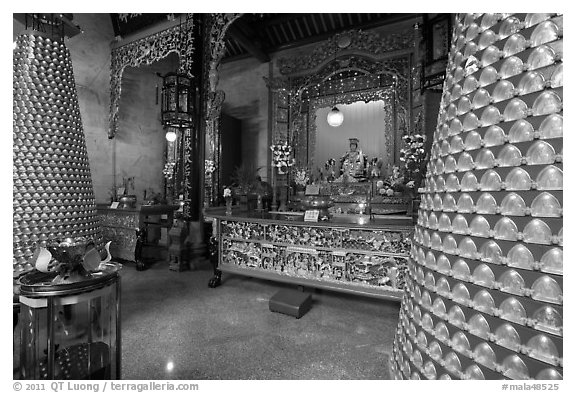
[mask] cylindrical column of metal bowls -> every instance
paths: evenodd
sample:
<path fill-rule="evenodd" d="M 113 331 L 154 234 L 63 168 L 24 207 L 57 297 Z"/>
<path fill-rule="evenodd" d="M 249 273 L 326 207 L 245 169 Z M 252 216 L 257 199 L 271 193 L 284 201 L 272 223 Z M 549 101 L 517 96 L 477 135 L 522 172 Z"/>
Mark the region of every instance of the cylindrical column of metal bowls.
<path fill-rule="evenodd" d="M 407 285 L 393 347 L 392 373 L 399 379 L 562 379 L 563 368 L 563 52 L 563 15 L 544 14 L 456 14 L 447 71 L 425 184 L 420 191 L 421 201 L 411 252 Z"/>
<path fill-rule="evenodd" d="M 15 273 L 32 270 L 30 259 L 38 245 L 45 246 L 48 240 L 81 236 L 93 238 L 100 250 L 102 239 L 95 204 L 90 170 L 70 54 L 63 41 L 46 38 L 36 32 L 26 32 L 18 37 L 13 57 L 13 268 Z"/>

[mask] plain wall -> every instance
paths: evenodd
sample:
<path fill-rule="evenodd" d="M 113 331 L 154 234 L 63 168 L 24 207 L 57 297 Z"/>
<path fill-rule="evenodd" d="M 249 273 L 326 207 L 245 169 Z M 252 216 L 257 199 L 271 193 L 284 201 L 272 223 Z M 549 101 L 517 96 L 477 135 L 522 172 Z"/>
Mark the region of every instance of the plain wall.
<path fill-rule="evenodd" d="M 260 63 L 256 58 L 249 58 L 226 63 L 221 63 L 220 68 L 220 78 L 218 89 L 223 90 L 225 94 L 225 100 L 221 111 L 241 121 L 242 157 L 242 164 L 262 168 L 259 172 L 263 179 L 267 179 L 266 168 L 269 164 L 268 159 L 269 144 L 268 137 L 268 98 L 269 94 L 263 77 L 268 75 L 269 63 Z"/>

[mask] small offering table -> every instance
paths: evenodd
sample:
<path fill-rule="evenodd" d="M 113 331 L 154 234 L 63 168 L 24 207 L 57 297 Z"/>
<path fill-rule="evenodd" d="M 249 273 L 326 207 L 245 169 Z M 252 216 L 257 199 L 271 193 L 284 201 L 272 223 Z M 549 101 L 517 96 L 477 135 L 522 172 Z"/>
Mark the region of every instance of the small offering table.
<path fill-rule="evenodd" d="M 226 215 L 223 209 L 213 208 L 205 211 L 205 217 L 213 222 L 213 262 L 215 266 L 215 276 L 209 284 L 213 287 L 219 285 L 221 272 L 228 272 L 295 284 L 399 301 L 402 297 L 410 244 L 410 238 L 413 228 L 410 216 L 392 216 L 374 219 L 366 215 L 351 215 L 347 217 L 334 217 L 327 221 L 305 222 L 302 214 L 292 214 L 268 212 L 235 212 L 231 215 Z"/>
<path fill-rule="evenodd" d="M 147 267 L 142 254 L 143 245 L 152 243 L 157 244 L 162 228 L 170 229 L 173 220 L 174 212 L 180 206 L 174 205 L 142 205 L 135 208 L 121 208 L 113 209 L 106 205 L 97 205 L 97 209 L 101 222 L 104 238 L 112 241 L 110 248 L 111 255 L 118 260 L 131 261 L 136 262 L 138 270 L 143 270 Z"/>

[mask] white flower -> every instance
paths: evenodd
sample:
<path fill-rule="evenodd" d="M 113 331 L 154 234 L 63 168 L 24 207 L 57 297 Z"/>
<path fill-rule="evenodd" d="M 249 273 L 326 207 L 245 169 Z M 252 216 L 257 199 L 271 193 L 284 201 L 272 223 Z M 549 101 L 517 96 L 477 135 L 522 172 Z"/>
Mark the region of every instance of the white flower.
<path fill-rule="evenodd" d="M 386 192 L 387 196 L 392 196 L 394 193 L 395 192 L 391 189 L 387 189 Z"/>
<path fill-rule="evenodd" d="M 227 198 L 232 196 L 232 192 L 230 188 L 226 187 L 224 190 L 223 194 L 224 198 Z"/>

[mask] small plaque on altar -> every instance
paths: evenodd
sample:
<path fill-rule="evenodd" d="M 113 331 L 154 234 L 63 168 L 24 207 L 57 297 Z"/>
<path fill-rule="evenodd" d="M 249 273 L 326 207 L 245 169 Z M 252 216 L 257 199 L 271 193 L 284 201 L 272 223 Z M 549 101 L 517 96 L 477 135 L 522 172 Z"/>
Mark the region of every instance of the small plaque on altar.
<path fill-rule="evenodd" d="M 319 195 L 320 189 L 319 185 L 308 185 L 306 186 L 305 195 Z"/>
<path fill-rule="evenodd" d="M 110 206 L 111 209 L 117 209 L 119 205 L 119 203 L 117 200 L 116 202 L 112 202 Z"/>
<path fill-rule="evenodd" d="M 304 217 L 304 221 L 311 222 L 317 222 L 319 217 L 319 210 L 306 210 Z"/>

